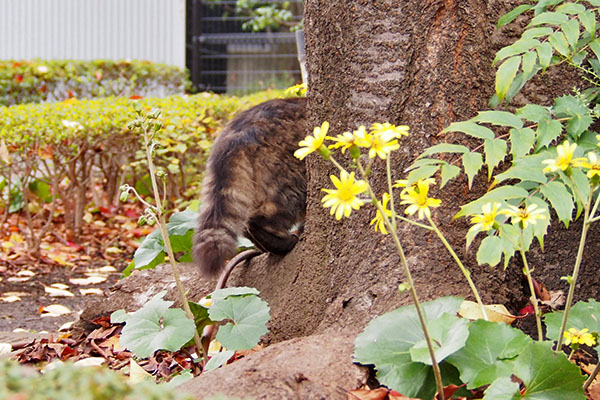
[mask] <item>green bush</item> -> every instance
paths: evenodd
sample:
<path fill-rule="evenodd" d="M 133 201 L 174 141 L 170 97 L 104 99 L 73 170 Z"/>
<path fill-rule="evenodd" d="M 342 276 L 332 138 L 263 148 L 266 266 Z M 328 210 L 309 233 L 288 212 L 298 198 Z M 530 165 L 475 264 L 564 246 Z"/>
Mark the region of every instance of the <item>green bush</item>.
<path fill-rule="evenodd" d="M 124 60 L 120 61 L 104 60 L 83 61 L 69 60 L 39 60 L 29 61 L 9 60 L 0 62 L 0 105 L 61 101 L 72 97 L 84 99 L 113 96 L 145 96 L 163 97 L 183 93 L 190 85 L 185 71 L 177 67 L 146 61 L 134 61 Z"/>
<path fill-rule="evenodd" d="M 53 369 L 42 375 L 32 369 L 23 367 L 11 361 L 5 360 L 0 362 L 0 399 L 54 400 L 68 400 L 72 399 L 85 400 L 135 400 L 139 399 L 156 400 L 166 400 L 191 399 L 191 396 L 180 395 L 165 387 L 147 381 L 134 385 L 129 384 L 124 376 L 104 368 L 88 367 L 78 367 L 71 364 L 64 364 Z"/>
<path fill-rule="evenodd" d="M 63 204 L 67 226 L 75 238 L 80 230 L 90 188 L 100 186 L 106 196 L 106 204 L 94 204 L 99 207 L 118 203 L 118 187 L 125 183 L 135 186 L 142 195 L 148 185 L 145 155 L 139 151 L 139 138 L 126 127 L 136 116 L 130 99 L 108 97 L 94 100 L 69 99 L 62 102 L 18 105 L 0 108 L 0 189 L 5 208 L 22 209 L 29 213 L 28 203 L 36 195 L 45 202 L 55 204 L 57 199 Z M 137 101 L 147 110 L 157 108 L 161 110 L 163 129 L 156 138 L 155 161 L 157 166 L 169 172 L 166 189 L 171 196 L 169 207 L 173 207 L 174 202 L 197 197 L 207 152 L 218 129 L 237 112 L 267 99 L 282 96 L 282 91 L 267 91 L 243 97 L 233 97 L 204 93 L 186 96 L 172 96 L 164 98 L 143 98 Z M 30 237 L 28 244 L 34 253 L 45 231 L 37 229 L 39 238 Z M 39 217 L 49 227 L 50 221 L 42 213 Z M 17 198 L 21 203 L 20 207 L 14 207 Z M 24 195 L 18 198 L 18 189 L 22 190 Z M 45 187 L 55 190 L 39 190 Z M 33 221 L 38 217 L 28 218 Z"/>

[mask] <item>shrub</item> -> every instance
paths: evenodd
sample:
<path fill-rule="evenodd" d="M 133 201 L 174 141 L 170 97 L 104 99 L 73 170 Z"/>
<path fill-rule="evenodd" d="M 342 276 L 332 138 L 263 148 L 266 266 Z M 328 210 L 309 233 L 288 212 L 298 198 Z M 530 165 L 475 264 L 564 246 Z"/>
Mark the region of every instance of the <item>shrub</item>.
<path fill-rule="evenodd" d="M 176 94 L 183 94 L 190 84 L 185 71 L 177 67 L 146 61 L 134 61 L 124 60 L 120 61 L 104 60 L 83 61 L 69 60 L 53 60 L 17 61 L 0 61 L 0 105 L 61 101 L 72 97 L 84 99 L 113 96 L 148 96 L 163 97 Z"/>

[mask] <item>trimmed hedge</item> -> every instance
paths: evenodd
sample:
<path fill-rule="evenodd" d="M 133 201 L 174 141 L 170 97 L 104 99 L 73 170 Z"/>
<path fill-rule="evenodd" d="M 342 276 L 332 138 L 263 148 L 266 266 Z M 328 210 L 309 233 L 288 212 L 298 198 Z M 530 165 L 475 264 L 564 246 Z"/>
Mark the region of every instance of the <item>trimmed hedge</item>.
<path fill-rule="evenodd" d="M 101 199 L 95 195 L 95 207 L 118 203 L 118 189 L 124 182 L 134 186 L 144 195 L 144 190 L 149 188 L 145 156 L 141 149 L 140 138 L 126 127 L 135 117 L 131 99 L 109 97 L 95 100 L 82 100 L 70 99 L 59 103 L 26 104 L 0 108 L 0 190 L 6 211 L 11 206 L 15 209 L 11 195 L 19 187 L 23 192 L 21 208 L 29 212 L 28 202 L 41 200 L 54 205 L 60 200 L 64 210 L 66 223 L 75 240 L 80 231 L 85 208 L 90 200 L 90 192 L 101 186 L 105 204 L 97 204 Z M 268 99 L 283 96 L 283 91 L 267 91 L 244 97 L 231 97 L 206 93 L 186 96 L 172 96 L 164 98 L 145 98 L 138 100 L 145 109 L 159 108 L 163 127 L 155 139 L 159 144 L 155 151 L 155 163 L 169 172 L 167 186 L 171 208 L 178 201 L 197 197 L 207 155 L 215 133 L 237 112 Z M 36 229 L 38 237 L 28 237 L 28 246 L 35 253 L 41 239 L 45 233 L 44 229 Z M 44 221 L 48 230 L 51 220 L 42 213 L 29 219 L 39 227 L 40 220 Z"/>
<path fill-rule="evenodd" d="M 191 87 L 185 71 L 177 67 L 146 61 L 128 61 L 97 60 L 89 61 L 65 60 L 35 60 L 31 61 L 9 60 L 0 62 L 0 105 L 61 101 L 70 98 L 88 99 L 100 97 L 119 96 L 165 97 L 170 95 L 181 94 Z"/>

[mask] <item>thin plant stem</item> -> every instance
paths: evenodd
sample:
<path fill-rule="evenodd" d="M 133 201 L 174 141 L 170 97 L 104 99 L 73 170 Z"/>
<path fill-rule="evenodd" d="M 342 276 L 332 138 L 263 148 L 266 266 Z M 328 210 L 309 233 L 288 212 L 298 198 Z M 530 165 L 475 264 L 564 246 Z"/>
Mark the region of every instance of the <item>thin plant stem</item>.
<path fill-rule="evenodd" d="M 151 180 L 156 205 L 155 209 L 157 221 L 169 260 L 176 285 L 179 293 L 183 308 L 188 318 L 194 321 L 194 316 L 189 306 L 186 293 L 182 283 L 180 277 L 166 226 L 166 223 L 159 191 L 156 179 L 156 172 L 152 157 L 152 148 L 150 142 L 150 134 L 146 125 L 143 128 L 144 143 L 146 152 L 149 173 Z M 201 339 L 196 328 L 194 330 L 194 341 L 198 354 L 207 362 L 207 357 L 203 350 Z"/>
<path fill-rule="evenodd" d="M 583 390 L 586 391 L 594 380 L 600 371 L 600 362 L 597 364 L 592 372 L 585 382 L 583 386 Z"/>
<path fill-rule="evenodd" d="M 524 266 L 523 268 L 523 272 L 526 276 L 530 292 L 531 292 L 531 301 L 533 305 L 536 322 L 538 338 L 538 341 L 543 341 L 543 332 L 542 328 L 540 311 L 538 305 L 538 300 L 535 291 L 531 274 L 531 270 L 529 269 L 525 251 L 524 238 L 524 229 L 521 227 L 520 244 L 519 249 Z"/>
<path fill-rule="evenodd" d="M 591 189 L 587 201 L 584 205 L 584 217 L 582 231 L 580 239 L 579 246 L 573 271 L 569 284 L 570 284 L 564 311 L 561 327 L 557 341 L 555 352 L 560 352 L 562 347 L 565 332 L 569 314 L 572 304 L 574 296 L 574 293 L 581 264 L 587 235 L 591 222 L 589 221 L 590 213 L 590 206 L 594 191 Z M 594 206 L 594 211 L 596 210 L 598 201 Z"/>
<path fill-rule="evenodd" d="M 453 258 L 461 270 L 467 281 L 475 297 L 477 302 L 481 309 L 483 317 L 486 321 L 490 321 L 486 311 L 486 310 L 475 285 L 471 278 L 471 272 L 466 268 L 445 237 L 434 222 L 428 214 L 427 216 L 428 222 L 430 223 L 431 227 L 438 237 L 442 242 Z"/>
<path fill-rule="evenodd" d="M 391 156 L 386 157 L 386 170 L 388 189 L 390 201 L 391 217 L 391 224 L 395 231 L 397 229 L 397 225 L 395 207 L 394 201 L 393 188 L 391 174 Z"/>
<path fill-rule="evenodd" d="M 397 234 L 389 219 L 385 217 L 385 213 L 382 206 L 377 200 L 377 198 L 370 185 L 367 180 L 367 186 L 369 194 L 379 212 L 384 216 L 383 220 L 394 242 L 401 260 L 401 264 L 404 270 L 409 287 L 409 291 L 411 295 L 422 329 L 428 349 L 431 361 L 438 394 L 438 399 L 444 400 L 443 386 L 440 368 L 436 360 L 435 353 L 432 340 L 429 334 L 424 313 L 422 309 L 414 283 L 405 255 L 404 251 Z M 357 158 L 357 165 L 362 177 L 366 179 L 366 172 Z"/>

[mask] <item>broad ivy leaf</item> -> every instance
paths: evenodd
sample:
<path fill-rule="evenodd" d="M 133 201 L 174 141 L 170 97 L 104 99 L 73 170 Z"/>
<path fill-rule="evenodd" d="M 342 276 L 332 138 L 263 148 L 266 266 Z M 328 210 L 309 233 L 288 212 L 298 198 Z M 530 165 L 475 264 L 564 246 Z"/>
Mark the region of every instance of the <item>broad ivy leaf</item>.
<path fill-rule="evenodd" d="M 433 343 L 435 356 L 438 363 L 442 361 L 447 357 L 463 347 L 468 337 L 468 321 L 455 315 L 449 314 L 445 314 L 434 320 L 429 320 L 427 323 L 429 333 Z M 424 339 L 414 344 L 409 351 L 412 361 L 419 362 L 429 365 L 432 365 L 426 341 Z"/>
<path fill-rule="evenodd" d="M 498 69 L 496 73 L 495 92 L 501 102 L 505 97 L 512 84 L 521 64 L 521 56 L 512 56 L 502 63 L 502 64 Z"/>
<path fill-rule="evenodd" d="M 443 188 L 448 181 L 455 178 L 455 177 L 459 175 L 461 169 L 457 166 L 451 165 L 447 163 L 443 163 L 441 167 L 441 181 L 440 188 Z"/>
<path fill-rule="evenodd" d="M 453 122 L 446 128 L 441 132 L 461 132 L 473 137 L 481 139 L 492 139 L 495 137 L 494 132 L 490 129 L 484 126 L 475 123 L 471 121 L 463 121 L 459 122 Z"/>
<path fill-rule="evenodd" d="M 489 123 L 493 125 L 506 126 L 514 128 L 521 128 L 523 124 L 522 120 L 514 114 L 509 112 L 503 111 L 481 111 L 472 120 L 479 122 Z"/>
<path fill-rule="evenodd" d="M 586 400 L 582 387 L 585 380 L 579 367 L 569 362 L 563 353 L 553 353 L 550 342 L 533 342 L 528 345 L 517 358 L 514 363 L 513 375 L 521 379 L 525 387 L 524 393 L 518 398 L 536 400 Z"/>
<path fill-rule="evenodd" d="M 164 247 L 159 229 L 156 229 L 148 235 L 147 235 L 138 249 L 134 252 L 134 261 L 135 269 L 146 268 L 153 268 L 164 261 L 165 256 Z"/>
<path fill-rule="evenodd" d="M 221 300 L 231 296 L 257 295 L 261 294 L 256 288 L 248 287 L 227 287 L 229 288 L 218 289 L 212 292 L 210 296 L 213 301 Z"/>
<path fill-rule="evenodd" d="M 464 347 L 448 357 L 447 361 L 457 367 L 460 372 L 461 380 L 467 384 L 467 388 L 471 389 L 490 384 L 498 377 L 505 376 L 510 377 L 512 370 L 512 363 L 519 354 L 532 340 L 520 330 L 510 327 L 504 323 L 495 323 L 479 319 L 470 324 L 468 338 Z"/>
<path fill-rule="evenodd" d="M 483 164 L 483 159 L 481 154 L 477 152 L 469 152 L 463 154 L 462 158 L 463 166 L 468 178 L 468 182 L 469 188 L 471 188 L 473 180 L 475 176 L 481 168 Z"/>
<path fill-rule="evenodd" d="M 512 381 L 510 377 L 499 377 L 485 390 L 484 395 L 484 400 L 517 400 L 522 398 L 520 394 L 520 388 L 518 383 Z"/>
<path fill-rule="evenodd" d="M 230 320 L 232 321 L 220 327 L 216 336 L 216 340 L 229 350 L 240 350 L 251 349 L 258 344 L 260 337 L 268 332 L 266 325 L 270 317 L 267 303 L 255 295 L 249 295 L 247 296 L 230 296 L 224 299 L 214 301 L 209 310 L 209 316 L 212 321 L 217 321 Z"/>
<path fill-rule="evenodd" d="M 484 145 L 485 161 L 488 168 L 488 180 L 490 179 L 494 168 L 505 158 L 507 150 L 507 144 L 505 140 L 499 139 L 484 139 Z"/>
<path fill-rule="evenodd" d="M 509 199 L 522 199 L 527 198 L 529 194 L 528 191 L 520 187 L 511 185 L 509 186 L 502 186 L 489 191 L 478 199 L 466 204 L 462 206 L 460 210 L 453 218 L 458 218 L 462 216 L 475 214 L 481 212 L 481 207 L 487 203 L 499 202 L 503 202 Z"/>
<path fill-rule="evenodd" d="M 431 381 L 432 374 L 431 367 L 422 363 L 412 361 L 409 352 L 414 345 L 424 339 L 420 323 L 413 305 L 402 307 L 373 319 L 355 341 L 354 361 L 365 365 L 374 364 L 377 371 L 377 377 L 379 381 L 392 389 L 400 392 L 407 396 L 416 397 L 431 398 L 435 389 L 432 390 Z M 428 322 L 439 318 L 445 314 L 455 315 L 462 304 L 463 299 L 455 297 L 445 297 L 421 304 Z"/>
<path fill-rule="evenodd" d="M 186 234 L 182 235 L 169 235 L 169 239 L 171 243 L 172 249 L 175 252 L 190 252 L 193 246 L 193 237 L 194 231 L 189 229 Z"/>
<path fill-rule="evenodd" d="M 207 363 L 203 371 L 204 372 L 208 372 L 216 369 L 227 363 L 236 352 L 232 350 L 226 350 L 218 353 L 212 356 Z"/>
<path fill-rule="evenodd" d="M 169 235 L 186 235 L 190 231 L 195 230 L 199 213 L 193 210 L 187 209 L 185 211 L 173 214 L 170 218 L 168 224 L 167 222 L 167 227 Z"/>
<path fill-rule="evenodd" d="M 574 304 L 569 313 L 569 317 L 566 329 L 572 328 L 581 329 L 587 328 L 591 332 L 596 332 L 600 333 L 600 303 L 594 299 L 590 299 L 586 302 L 580 301 Z M 564 311 L 555 311 L 555 312 L 544 314 L 544 321 L 547 327 L 547 336 L 553 340 L 558 340 L 561 325 Z"/>
<path fill-rule="evenodd" d="M 129 315 L 124 309 L 120 309 L 115 311 L 110 315 L 110 320 L 111 324 L 117 324 L 125 322 L 129 316 Z"/>
<path fill-rule="evenodd" d="M 161 300 L 167 291 L 163 291 L 155 296 L 139 310 L 129 315 L 126 320 L 126 324 L 122 331 L 120 343 L 141 358 L 146 358 L 158 350 L 162 349 L 170 351 L 177 351 L 194 336 L 195 328 L 194 322 L 187 318 L 183 310 L 169 308 L 173 302 Z"/>
<path fill-rule="evenodd" d="M 202 332 L 203 328 L 208 325 L 212 323 L 208 315 L 208 308 L 205 307 L 197 303 L 189 301 L 188 304 L 192 313 L 194 316 L 194 323 L 198 332 Z"/>
<path fill-rule="evenodd" d="M 497 25 L 498 28 L 508 24 L 516 19 L 520 15 L 527 11 L 529 11 L 532 7 L 532 5 L 526 4 L 521 4 L 499 18 Z"/>
<path fill-rule="evenodd" d="M 499 263 L 501 259 L 502 253 L 502 246 L 501 239 L 497 236 L 488 236 L 482 240 L 478 250 L 476 258 L 479 265 L 487 264 L 493 267 Z"/>
<path fill-rule="evenodd" d="M 553 208 L 556 210 L 559 220 L 564 223 L 567 227 L 572 218 L 572 214 L 574 209 L 574 203 L 572 195 L 567 189 L 563 183 L 555 180 L 540 186 L 540 191 L 550 202 Z"/>
<path fill-rule="evenodd" d="M 511 153 L 514 159 L 520 157 L 529 153 L 533 147 L 535 142 L 535 132 L 530 128 L 512 128 L 509 133 L 509 137 L 511 145 Z"/>

